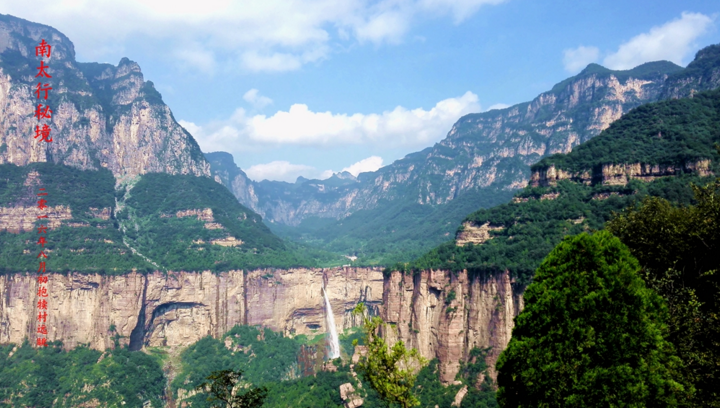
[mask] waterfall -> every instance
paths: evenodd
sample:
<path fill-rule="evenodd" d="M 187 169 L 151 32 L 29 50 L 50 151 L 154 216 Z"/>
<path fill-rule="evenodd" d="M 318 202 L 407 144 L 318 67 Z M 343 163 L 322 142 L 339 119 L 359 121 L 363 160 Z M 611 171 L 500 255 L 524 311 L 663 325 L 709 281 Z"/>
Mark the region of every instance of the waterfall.
<path fill-rule="evenodd" d="M 324 294 L 326 306 L 326 317 L 328 329 L 329 338 L 330 342 L 330 359 L 335 359 L 340 357 L 340 349 L 339 340 L 335 324 L 334 317 L 327 293 L 323 285 L 322 289 Z"/>

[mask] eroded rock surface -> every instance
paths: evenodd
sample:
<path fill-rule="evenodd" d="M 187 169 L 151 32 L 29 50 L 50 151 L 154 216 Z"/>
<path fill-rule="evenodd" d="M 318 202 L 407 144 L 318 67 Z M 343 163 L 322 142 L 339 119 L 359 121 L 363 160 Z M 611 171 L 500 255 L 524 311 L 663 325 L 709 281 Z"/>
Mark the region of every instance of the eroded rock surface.
<path fill-rule="evenodd" d="M 407 346 L 417 348 L 421 355 L 428 359 L 439 358 L 440 380 L 447 384 L 453 381 L 460 367 L 460 361 L 466 361 L 472 348 L 492 348 L 486 356 L 489 375 L 495 380 L 496 374 L 494 367 L 499 355 L 509 342 L 514 324 L 513 319 L 523 308 L 521 289 L 512 284 L 509 273 L 486 277 L 470 276 L 465 271 L 455 274 L 448 271 L 421 271 L 414 276 L 394 272 L 385 280 L 383 316 L 386 322 L 395 324 L 395 330 L 386 329 L 385 334 L 390 343 L 402 339 Z"/>
<path fill-rule="evenodd" d="M 51 27 L 4 15 L 0 28 L 0 163 L 12 163 L 20 166 L 35 162 L 53 162 L 83 169 L 107 168 L 121 179 L 151 172 L 210 176 L 210 168 L 193 137 L 179 125 L 151 82 L 145 80 L 138 64 L 124 57 L 118 65 L 91 63 L 78 63 L 75 59 L 74 45 L 66 36 Z M 34 47 L 44 38 L 52 47 L 51 57 L 43 60 L 50 67 L 47 82 L 52 88 L 48 104 L 53 111 L 51 119 L 44 119 L 51 128 L 52 143 L 39 142 L 32 139 L 37 121 L 33 114 L 36 106 L 34 69 L 28 68 L 38 63 Z M 15 60 L 14 64 L 5 64 L 6 60 Z"/>
<path fill-rule="evenodd" d="M 48 341 L 61 340 L 68 349 L 84 343 L 101 350 L 112 346 L 115 333 L 121 336 L 120 343 L 138 349 L 144 346 L 187 346 L 208 335 L 218 338 L 236 324 L 260 325 L 289 335 L 322 333 L 326 331 L 325 306 L 321 291 L 322 284 L 326 286 L 339 332 L 354 325 L 351 311 L 358 302 L 365 301 L 371 310 L 378 311 L 382 295 L 383 279 L 380 269 L 362 268 L 300 269 L 285 270 L 232 271 L 223 273 L 157 272 L 146 275 L 135 273 L 117 276 L 86 275 L 74 273 L 67 275 L 49 274 L 48 291 Z M 21 343 L 26 336 L 32 341 L 36 330 L 37 302 L 37 282 L 34 275 L 11 274 L 0 276 L 0 343 Z"/>

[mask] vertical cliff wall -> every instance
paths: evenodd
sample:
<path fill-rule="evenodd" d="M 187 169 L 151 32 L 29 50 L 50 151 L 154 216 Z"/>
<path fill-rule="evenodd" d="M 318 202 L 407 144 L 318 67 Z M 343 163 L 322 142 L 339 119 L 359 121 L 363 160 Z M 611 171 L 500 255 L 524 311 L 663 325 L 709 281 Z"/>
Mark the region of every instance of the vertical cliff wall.
<path fill-rule="evenodd" d="M 378 269 L 364 268 L 346 268 L 319 269 L 259 270 L 248 273 L 246 280 L 246 297 L 247 311 L 246 322 L 250 325 L 263 325 L 286 335 L 303 334 L 312 334 L 316 331 L 321 332 L 326 331 L 325 314 L 325 306 L 321 288 L 326 287 L 338 331 L 359 325 L 361 321 L 353 319 L 351 312 L 359 301 L 365 302 L 370 310 L 377 315 L 382 298 L 383 284 L 382 272 Z"/>
<path fill-rule="evenodd" d="M 384 279 L 383 304 L 382 315 L 386 322 L 394 324 L 395 328 L 386 329 L 385 337 L 392 343 L 400 339 L 409 347 L 416 347 L 422 355 L 429 359 L 438 358 L 441 382 L 448 383 L 453 381 L 460 368 L 460 360 L 466 361 L 472 348 L 491 348 L 486 357 L 489 375 L 495 380 L 496 376 L 494 367 L 499 355 L 509 342 L 513 326 L 513 319 L 523 308 L 521 288 L 514 286 L 508 272 L 494 276 L 471 276 L 465 271 L 456 274 L 451 272 L 430 270 L 421 272 L 413 276 L 394 272 Z"/>
<path fill-rule="evenodd" d="M 495 378 L 494 366 L 500 353 L 509 342 L 515 317 L 523 307 L 521 293 L 507 273 L 485 277 L 445 271 L 424 271 L 414 276 L 394 272 L 384 279 L 379 268 L 345 268 L 236 271 L 222 273 L 158 272 L 146 275 L 135 273 L 119 276 L 71 274 L 50 274 L 48 286 L 48 340 L 61 340 L 68 349 L 82 343 L 101 350 L 114 345 L 114 336 L 119 335 L 120 343 L 134 349 L 150 346 L 183 347 L 209 335 L 217 338 L 237 324 L 260 325 L 288 335 L 324 333 L 327 329 L 321 287 L 325 285 L 331 303 L 338 331 L 359 325 L 350 312 L 362 300 L 374 314 L 379 314 L 396 328 L 385 333 L 391 344 L 401 338 L 408 346 L 417 348 L 425 358 L 439 358 L 441 381 L 450 383 L 473 348 L 491 348 L 486 357 L 490 376 Z M 32 340 L 37 327 L 37 283 L 34 275 L 13 274 L 0 276 L 0 343 L 21 343 L 26 337 Z"/>
<path fill-rule="evenodd" d="M 232 271 L 220 274 L 179 272 L 110 276 L 71 274 L 50 274 L 48 285 L 48 340 L 62 340 L 66 347 L 71 348 L 81 343 L 89 343 L 91 347 L 102 350 L 113 345 L 115 334 L 120 335 L 120 343 L 136 350 L 144 346 L 186 346 L 208 335 L 218 337 L 237 324 L 261 325 L 288 334 L 309 334 L 325 332 L 325 308 L 320 289 L 324 281 L 331 302 L 338 331 L 353 326 L 350 312 L 357 302 L 366 301 L 376 312 L 380 304 L 383 283 L 381 270 L 374 268 L 301 269 L 283 270 Z M 13 274 L 0 276 L 0 343 L 21 343 L 24 338 L 34 339 L 37 326 L 37 283 L 34 275 Z"/>

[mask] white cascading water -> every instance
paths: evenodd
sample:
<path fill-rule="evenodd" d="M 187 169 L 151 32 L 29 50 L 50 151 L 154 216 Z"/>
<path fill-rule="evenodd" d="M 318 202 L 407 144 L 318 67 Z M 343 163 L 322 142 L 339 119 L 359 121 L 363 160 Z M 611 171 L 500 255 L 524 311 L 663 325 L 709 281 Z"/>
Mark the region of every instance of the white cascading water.
<path fill-rule="evenodd" d="M 340 349 L 339 340 L 335 324 L 334 317 L 327 293 L 324 287 L 321 289 L 323 290 L 326 306 L 326 318 L 329 331 L 330 349 L 330 359 L 335 359 L 340 357 Z"/>

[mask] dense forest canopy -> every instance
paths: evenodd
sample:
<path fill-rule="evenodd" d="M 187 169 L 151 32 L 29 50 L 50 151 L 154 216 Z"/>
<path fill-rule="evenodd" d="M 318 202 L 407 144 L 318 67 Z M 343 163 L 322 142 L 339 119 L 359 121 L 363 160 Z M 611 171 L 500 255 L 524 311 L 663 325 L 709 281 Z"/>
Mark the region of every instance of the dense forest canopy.
<path fill-rule="evenodd" d="M 498 360 L 498 399 L 502 407 L 570 406 L 575 407 L 638 406 L 676 406 L 691 394 L 679 374 L 681 363 L 672 346 L 665 338 L 667 311 L 664 301 L 654 290 L 648 288 L 639 275 L 640 265 L 618 238 L 605 230 L 592 235 L 585 233 L 565 238 L 545 259 L 537 270 L 533 283 L 527 287 L 524 298 L 526 306 L 516 319 L 511 341 Z"/>

